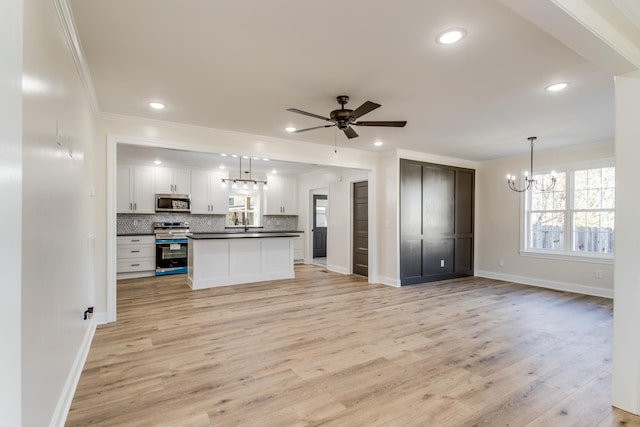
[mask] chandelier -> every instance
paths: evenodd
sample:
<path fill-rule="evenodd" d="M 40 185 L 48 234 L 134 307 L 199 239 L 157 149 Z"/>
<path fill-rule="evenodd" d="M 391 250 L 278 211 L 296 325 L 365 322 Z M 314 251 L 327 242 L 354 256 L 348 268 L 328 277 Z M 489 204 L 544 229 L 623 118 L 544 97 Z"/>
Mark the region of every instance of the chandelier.
<path fill-rule="evenodd" d="M 242 162 L 242 157 L 239 157 L 239 169 L 238 178 L 223 178 L 221 179 L 223 187 L 226 187 L 227 183 L 230 182 L 232 183 L 231 189 L 237 189 L 240 182 L 243 190 L 250 190 L 249 186 L 253 184 L 253 190 L 260 190 L 259 184 L 262 184 L 262 190 L 267 190 L 267 181 L 263 180 L 253 179 L 252 174 L 252 167 L 251 158 L 249 158 L 249 170 L 243 173 L 248 177 L 243 179 Z"/>
<path fill-rule="evenodd" d="M 551 183 L 546 187 L 542 187 L 540 183 L 540 186 L 534 177 L 533 179 L 534 174 L 533 169 L 533 154 L 534 142 L 538 137 L 533 136 L 526 139 L 530 140 L 530 171 L 531 177 L 529 176 L 529 172 L 525 172 L 524 182 L 524 186 L 521 188 L 516 187 L 516 179 L 515 175 L 507 174 L 507 182 L 510 189 L 514 191 L 519 193 L 524 192 L 532 188 L 540 192 L 544 192 L 552 190 L 555 185 L 556 179 L 552 173 L 551 179 Z"/>

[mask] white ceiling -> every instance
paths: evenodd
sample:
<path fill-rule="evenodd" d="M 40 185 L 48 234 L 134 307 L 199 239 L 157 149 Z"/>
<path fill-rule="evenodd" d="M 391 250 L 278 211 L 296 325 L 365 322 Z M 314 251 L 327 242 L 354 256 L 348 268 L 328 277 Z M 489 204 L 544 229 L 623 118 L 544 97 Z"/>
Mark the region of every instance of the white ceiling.
<path fill-rule="evenodd" d="M 250 1 L 172 0 L 69 0 L 100 112 L 157 119 L 274 137 L 370 150 L 405 149 L 471 160 L 483 160 L 528 152 L 527 136 L 538 136 L 537 150 L 614 139 L 613 72 L 601 63 L 597 65 L 557 39 L 519 14 L 534 3 L 548 5 L 540 24 L 559 22 L 566 14 L 546 0 L 401 0 L 394 2 L 372 2 L 363 0 L 310 2 L 291 0 Z M 326 116 L 337 107 L 336 95 L 350 95 L 352 110 L 367 100 L 383 104 L 361 120 L 408 120 L 406 128 L 357 127 L 360 137 L 349 140 L 335 128 L 292 134 L 284 132 L 286 125 L 301 128 L 323 125 L 323 121 L 285 111 L 292 107 Z M 435 43 L 436 34 L 451 27 L 465 27 L 468 36 L 456 45 L 445 46 Z M 545 93 L 544 86 L 560 81 L 572 83 L 563 93 Z M 146 106 L 150 100 L 168 104 L 166 109 L 158 112 Z M 637 23 L 637 7 L 629 6 L 629 24 Z M 634 4 L 626 0 L 609 0 L 625 7 Z M 381 149 L 371 146 L 376 139 L 386 143 Z"/>

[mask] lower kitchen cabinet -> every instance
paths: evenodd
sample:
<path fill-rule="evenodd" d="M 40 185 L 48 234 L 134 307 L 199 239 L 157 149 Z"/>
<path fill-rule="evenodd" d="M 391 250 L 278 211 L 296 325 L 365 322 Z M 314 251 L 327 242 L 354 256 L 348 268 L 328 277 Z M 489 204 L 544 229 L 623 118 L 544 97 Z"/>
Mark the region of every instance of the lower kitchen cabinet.
<path fill-rule="evenodd" d="M 154 235 L 137 235 L 133 236 L 117 236 L 117 266 L 116 270 L 118 279 L 141 277 L 154 276 L 156 267 L 155 253 L 156 248 Z"/>
<path fill-rule="evenodd" d="M 293 239 L 294 249 L 294 263 L 296 264 L 300 264 L 304 262 L 304 233 L 298 233 L 301 234 L 297 237 Z"/>

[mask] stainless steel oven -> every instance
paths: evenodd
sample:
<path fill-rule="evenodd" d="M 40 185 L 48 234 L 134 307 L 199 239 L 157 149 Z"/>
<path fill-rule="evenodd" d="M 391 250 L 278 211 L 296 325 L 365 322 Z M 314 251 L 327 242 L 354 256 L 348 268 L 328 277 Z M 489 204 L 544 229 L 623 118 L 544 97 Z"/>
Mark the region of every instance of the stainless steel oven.
<path fill-rule="evenodd" d="M 154 222 L 154 230 L 156 238 L 156 275 L 181 274 L 187 273 L 188 240 L 185 234 L 189 231 L 187 222 Z"/>

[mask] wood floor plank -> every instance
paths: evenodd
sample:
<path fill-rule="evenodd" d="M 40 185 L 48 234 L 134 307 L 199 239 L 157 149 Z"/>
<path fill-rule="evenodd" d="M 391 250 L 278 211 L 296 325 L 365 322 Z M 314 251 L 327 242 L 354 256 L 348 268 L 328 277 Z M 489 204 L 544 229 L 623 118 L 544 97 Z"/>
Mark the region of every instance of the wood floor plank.
<path fill-rule="evenodd" d="M 591 426 L 640 425 L 640 418 L 610 407 L 610 386 L 612 339 L 612 305 L 610 300 L 531 287 L 483 278 L 465 278 L 399 288 L 368 284 L 364 278 L 333 273 L 316 266 L 296 265 L 296 278 L 192 291 L 183 275 L 123 280 L 118 283 L 118 322 L 98 327 L 67 420 L 66 426 L 422 426 L 444 427 L 470 425 Z"/>

